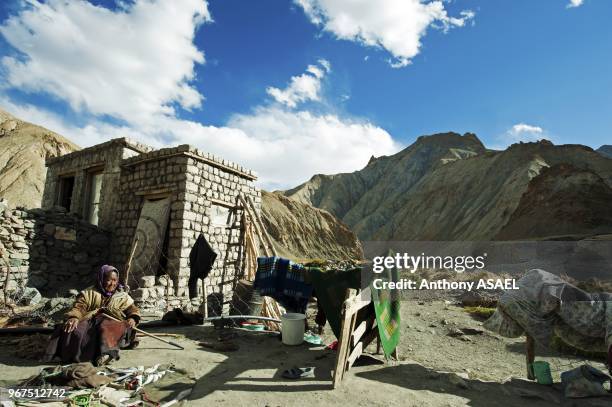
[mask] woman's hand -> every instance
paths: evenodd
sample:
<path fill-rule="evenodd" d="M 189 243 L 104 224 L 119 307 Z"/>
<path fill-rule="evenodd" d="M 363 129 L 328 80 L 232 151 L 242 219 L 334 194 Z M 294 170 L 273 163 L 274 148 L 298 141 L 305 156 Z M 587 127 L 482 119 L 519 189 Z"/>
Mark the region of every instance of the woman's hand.
<path fill-rule="evenodd" d="M 67 320 L 64 325 L 64 332 L 69 333 L 75 330 L 79 322 L 78 318 L 74 317 L 72 317 Z"/>
<path fill-rule="evenodd" d="M 136 327 L 136 323 L 135 319 L 131 318 L 128 318 L 126 321 L 128 325 L 130 328 L 134 328 Z"/>

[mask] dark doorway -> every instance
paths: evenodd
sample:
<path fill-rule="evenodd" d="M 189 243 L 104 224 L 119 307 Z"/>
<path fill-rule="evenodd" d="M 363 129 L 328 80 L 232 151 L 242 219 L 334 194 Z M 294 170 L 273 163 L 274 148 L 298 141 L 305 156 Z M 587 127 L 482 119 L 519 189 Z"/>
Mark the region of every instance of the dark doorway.
<path fill-rule="evenodd" d="M 74 176 L 66 176 L 59 179 L 59 191 L 58 200 L 57 204 L 62 207 L 66 209 L 69 213 L 71 209 L 73 190 L 74 190 L 75 178 Z"/>

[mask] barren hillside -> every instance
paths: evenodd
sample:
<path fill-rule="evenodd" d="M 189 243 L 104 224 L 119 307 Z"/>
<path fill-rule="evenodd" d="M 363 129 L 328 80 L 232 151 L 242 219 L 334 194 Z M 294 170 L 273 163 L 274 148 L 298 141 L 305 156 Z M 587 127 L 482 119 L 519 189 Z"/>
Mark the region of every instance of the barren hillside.
<path fill-rule="evenodd" d="M 45 162 L 47 158 L 60 156 L 79 149 L 79 147 L 65 138 L 47 129 L 21 120 L 0 109 L 0 196 L 7 199 L 11 207 L 21 206 L 26 207 L 36 207 L 40 206 L 46 172 Z"/>
<path fill-rule="evenodd" d="M 518 206 L 507 223 L 496 238 L 504 240 L 510 239 L 535 238 L 548 236 L 571 237 L 579 238 L 597 234 L 609 233 L 612 229 L 612 188 L 605 183 L 601 177 L 591 171 L 578 169 L 568 164 L 559 164 L 549 168 L 544 168 L 538 176 L 531 180 L 525 193 L 521 198 Z"/>
<path fill-rule="evenodd" d="M 279 193 L 270 193 L 262 190 L 263 203 L 262 208 L 263 221 L 266 229 L 273 239 L 278 253 L 283 256 L 297 259 L 312 258 L 337 259 L 359 259 L 363 256 L 360 244 L 355 234 L 345 225 L 328 212 L 288 198 Z"/>

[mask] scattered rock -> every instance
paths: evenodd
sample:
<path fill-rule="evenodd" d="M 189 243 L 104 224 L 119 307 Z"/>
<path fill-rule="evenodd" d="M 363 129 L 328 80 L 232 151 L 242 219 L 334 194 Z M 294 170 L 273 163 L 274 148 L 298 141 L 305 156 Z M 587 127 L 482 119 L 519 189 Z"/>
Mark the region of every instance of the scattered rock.
<path fill-rule="evenodd" d="M 23 292 L 19 301 L 20 305 L 35 305 L 39 303 L 42 299 L 42 297 L 39 291 L 35 288 L 30 287 L 26 287 Z"/>
<path fill-rule="evenodd" d="M 498 299 L 498 295 L 485 291 L 467 291 L 459 297 L 461 304 L 465 307 L 489 307 L 487 308 L 496 307 Z"/>
<path fill-rule="evenodd" d="M 130 296 L 136 301 L 145 301 L 149 296 L 149 290 L 145 288 L 139 288 L 130 292 Z"/>
<path fill-rule="evenodd" d="M 454 373 L 453 373 L 448 376 L 448 378 L 450 383 L 462 389 L 469 389 L 469 385 L 468 384 L 465 380 Z"/>
<path fill-rule="evenodd" d="M 484 334 L 484 331 L 481 329 L 465 327 L 460 329 L 465 335 L 480 335 Z"/>
<path fill-rule="evenodd" d="M 456 328 L 452 327 L 453 328 L 450 328 L 447 334 L 447 336 L 454 337 L 459 337 L 464 336 L 464 333 L 460 330 Z"/>
<path fill-rule="evenodd" d="M 140 286 L 144 288 L 149 288 L 154 286 L 155 284 L 155 276 L 142 276 L 140 279 Z"/>

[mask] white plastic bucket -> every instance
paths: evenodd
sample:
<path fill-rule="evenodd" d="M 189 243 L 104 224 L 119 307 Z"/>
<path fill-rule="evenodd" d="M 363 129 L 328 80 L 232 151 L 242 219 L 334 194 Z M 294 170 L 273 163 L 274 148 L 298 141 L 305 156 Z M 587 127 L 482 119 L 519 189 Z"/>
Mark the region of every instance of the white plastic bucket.
<path fill-rule="evenodd" d="M 281 328 L 282 336 L 282 340 L 283 344 L 288 345 L 299 345 L 303 343 L 305 328 L 305 321 L 306 315 L 299 313 L 286 313 L 281 316 L 282 327 Z"/>

